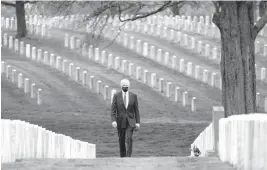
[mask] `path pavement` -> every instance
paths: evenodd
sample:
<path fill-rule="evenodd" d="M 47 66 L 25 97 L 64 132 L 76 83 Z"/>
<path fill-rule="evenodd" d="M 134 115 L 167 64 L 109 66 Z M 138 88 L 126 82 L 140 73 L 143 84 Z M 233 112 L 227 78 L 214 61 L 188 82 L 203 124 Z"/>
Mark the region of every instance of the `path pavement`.
<path fill-rule="evenodd" d="M 89 160 L 60 160 L 51 159 L 21 160 L 18 162 L 10 164 L 2 164 L 2 170 L 41 170 L 45 169 L 62 170 L 62 169 L 67 170 L 120 170 L 155 170 L 219 170 L 217 169 L 224 170 L 234 170 L 233 167 L 225 163 L 220 162 L 219 158 L 213 157 L 201 158 L 179 157 L 147 157 L 143 158 L 104 158 L 98 159 L 100 158 Z"/>

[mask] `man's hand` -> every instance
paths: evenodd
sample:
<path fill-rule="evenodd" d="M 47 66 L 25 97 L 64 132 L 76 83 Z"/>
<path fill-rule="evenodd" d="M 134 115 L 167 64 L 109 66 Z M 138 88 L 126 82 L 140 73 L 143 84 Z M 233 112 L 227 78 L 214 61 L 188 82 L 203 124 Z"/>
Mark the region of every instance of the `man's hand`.
<path fill-rule="evenodd" d="M 112 121 L 112 126 L 115 128 L 117 128 L 117 122 L 115 120 L 113 123 Z"/>
<path fill-rule="evenodd" d="M 135 127 L 136 132 L 140 127 L 140 124 L 138 123 L 136 123 L 136 129 Z"/>

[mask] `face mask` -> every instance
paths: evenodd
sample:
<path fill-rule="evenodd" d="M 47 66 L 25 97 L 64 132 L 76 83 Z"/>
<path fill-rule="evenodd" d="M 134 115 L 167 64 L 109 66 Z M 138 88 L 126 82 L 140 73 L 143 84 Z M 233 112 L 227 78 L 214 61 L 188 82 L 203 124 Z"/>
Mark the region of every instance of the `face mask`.
<path fill-rule="evenodd" d="M 126 92 L 128 91 L 128 87 L 122 87 L 122 89 L 125 93 Z"/>

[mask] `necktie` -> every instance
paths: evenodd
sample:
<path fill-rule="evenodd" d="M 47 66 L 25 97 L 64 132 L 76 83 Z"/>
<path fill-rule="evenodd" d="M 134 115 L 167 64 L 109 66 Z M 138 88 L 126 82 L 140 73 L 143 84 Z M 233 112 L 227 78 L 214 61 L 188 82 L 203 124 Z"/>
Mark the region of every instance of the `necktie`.
<path fill-rule="evenodd" d="M 126 108 L 126 93 L 124 93 L 123 98 L 124 104 Z"/>

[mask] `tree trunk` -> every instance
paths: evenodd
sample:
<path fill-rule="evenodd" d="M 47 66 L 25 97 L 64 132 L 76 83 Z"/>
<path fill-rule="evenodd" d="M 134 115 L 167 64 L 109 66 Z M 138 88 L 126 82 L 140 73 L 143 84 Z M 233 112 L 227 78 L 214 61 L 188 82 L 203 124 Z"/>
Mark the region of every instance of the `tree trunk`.
<path fill-rule="evenodd" d="M 174 16 L 176 15 L 180 15 L 180 10 L 183 5 L 179 4 L 175 5 L 171 7 L 170 8 Z"/>
<path fill-rule="evenodd" d="M 19 38 L 25 37 L 27 35 L 27 31 L 26 24 L 25 16 L 24 1 L 16 1 L 15 8 L 16 6 L 16 10 L 17 24 L 17 33 L 16 37 Z"/>
<path fill-rule="evenodd" d="M 253 31 L 254 20 L 253 15 L 253 2 L 221 1 L 220 4 L 221 8 L 221 12 L 217 12 L 214 14 L 213 21 L 218 27 L 220 29 L 221 37 L 221 64 L 222 86 L 222 98 L 223 104 L 225 111 L 225 117 L 238 114 L 256 113 L 256 86 L 255 63 L 255 55 L 254 50 L 255 34 Z"/>
<path fill-rule="evenodd" d="M 267 9 L 267 1 L 260 1 L 259 6 L 259 16 L 262 17 Z"/>

